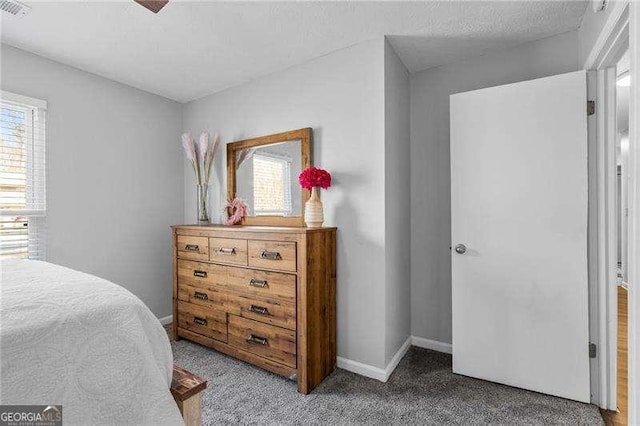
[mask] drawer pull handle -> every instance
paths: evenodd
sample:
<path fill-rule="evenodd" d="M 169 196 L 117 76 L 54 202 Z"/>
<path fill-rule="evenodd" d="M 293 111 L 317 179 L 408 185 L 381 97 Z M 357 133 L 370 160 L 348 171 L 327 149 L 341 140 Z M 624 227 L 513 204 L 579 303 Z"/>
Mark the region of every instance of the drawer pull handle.
<path fill-rule="evenodd" d="M 261 259 L 272 260 L 281 260 L 282 258 L 279 252 L 271 252 L 264 250 L 260 253 L 260 257 Z"/>
<path fill-rule="evenodd" d="M 193 322 L 200 325 L 206 326 L 207 324 L 207 320 L 203 318 L 194 316 L 193 318 Z"/>
<path fill-rule="evenodd" d="M 199 246 L 195 244 L 189 244 L 185 245 L 185 250 L 190 251 L 200 252 L 199 251 Z"/>
<path fill-rule="evenodd" d="M 266 345 L 268 341 L 267 338 L 258 336 L 251 334 L 245 339 L 249 343 L 255 343 L 263 345 Z"/>
<path fill-rule="evenodd" d="M 267 287 L 267 282 L 266 280 L 252 279 L 251 279 L 249 283 L 249 286 L 263 288 Z"/>
<path fill-rule="evenodd" d="M 207 273 L 206 271 L 194 270 L 193 276 L 194 275 L 196 277 L 205 278 L 207 277 Z"/>
<path fill-rule="evenodd" d="M 194 298 L 196 298 L 202 300 L 208 300 L 208 295 L 205 293 L 200 292 L 196 291 L 194 293 Z"/>
<path fill-rule="evenodd" d="M 236 249 L 235 247 L 231 248 L 224 248 L 222 247 L 218 249 L 218 253 L 228 255 L 235 255 L 236 253 Z"/>
<path fill-rule="evenodd" d="M 269 312 L 267 308 L 251 304 L 249 308 L 249 311 L 263 315 L 269 315 Z"/>

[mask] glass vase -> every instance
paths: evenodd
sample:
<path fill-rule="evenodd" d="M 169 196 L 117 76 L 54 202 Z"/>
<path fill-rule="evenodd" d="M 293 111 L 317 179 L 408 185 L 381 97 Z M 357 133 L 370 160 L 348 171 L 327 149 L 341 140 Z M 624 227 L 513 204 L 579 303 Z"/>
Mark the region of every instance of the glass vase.
<path fill-rule="evenodd" d="M 208 211 L 208 195 L 209 185 L 197 185 L 197 218 L 198 224 L 209 224 L 210 222 Z"/>

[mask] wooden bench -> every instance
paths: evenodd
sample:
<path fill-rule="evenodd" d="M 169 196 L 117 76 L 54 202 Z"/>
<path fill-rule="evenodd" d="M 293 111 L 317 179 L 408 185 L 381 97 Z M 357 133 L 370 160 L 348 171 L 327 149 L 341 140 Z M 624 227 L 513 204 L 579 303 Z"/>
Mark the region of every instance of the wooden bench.
<path fill-rule="evenodd" d="M 186 426 L 201 426 L 201 393 L 207 386 L 207 381 L 175 365 L 173 366 L 173 376 L 170 390 L 179 408 Z"/>

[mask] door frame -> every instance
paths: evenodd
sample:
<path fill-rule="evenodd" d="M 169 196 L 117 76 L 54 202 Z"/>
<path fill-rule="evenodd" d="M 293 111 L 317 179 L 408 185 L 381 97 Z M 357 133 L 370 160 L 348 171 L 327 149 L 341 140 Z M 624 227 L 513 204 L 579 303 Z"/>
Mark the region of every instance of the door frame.
<path fill-rule="evenodd" d="M 629 424 L 636 424 L 640 418 L 638 403 L 640 376 L 638 320 L 640 273 L 640 152 L 638 145 L 638 115 L 640 111 L 640 89 L 636 83 L 639 75 L 638 64 L 640 44 L 640 4 L 626 0 L 611 3 L 612 10 L 594 47 L 584 65 L 584 70 L 595 70 L 595 75 L 589 78 L 589 99 L 596 99 L 596 118 L 589 123 L 590 181 L 590 230 L 589 243 L 590 329 L 593 343 L 598 345 L 597 356 L 592 366 L 592 402 L 605 409 L 617 410 L 617 288 L 610 284 L 616 280 L 616 220 L 615 190 L 616 176 L 615 151 L 615 104 L 616 76 L 613 68 L 628 47 L 631 58 L 632 92 L 630 97 L 629 222 L 629 355 L 629 390 L 628 394 Z"/>
<path fill-rule="evenodd" d="M 629 333 L 628 337 L 629 355 L 629 424 L 636 424 L 640 423 L 640 362 L 640 219 L 640 87 L 640 3 L 632 2 L 630 6 L 629 22 L 630 26 L 629 42 L 630 46 L 630 72 L 632 84 L 630 95 L 630 129 L 629 133 L 630 149 L 630 172 L 631 181 L 629 187 L 630 232 L 629 247 L 630 268 L 629 272 L 630 280 L 628 297 L 629 313 Z"/>

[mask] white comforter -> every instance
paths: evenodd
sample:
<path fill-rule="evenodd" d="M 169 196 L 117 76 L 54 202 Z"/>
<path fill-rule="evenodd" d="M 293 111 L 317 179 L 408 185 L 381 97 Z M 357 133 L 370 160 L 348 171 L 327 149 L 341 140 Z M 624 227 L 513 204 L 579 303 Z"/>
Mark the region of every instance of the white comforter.
<path fill-rule="evenodd" d="M 172 372 L 172 352 L 166 333 L 156 318 L 138 298 L 120 286 L 94 276 L 44 262 L 21 260 L 10 260 L 0 262 L 0 404 L 22 405 L 27 404 L 44 405 L 63 404 L 63 425 L 107 424 L 112 425 L 167 425 L 184 424 L 169 390 Z"/>

